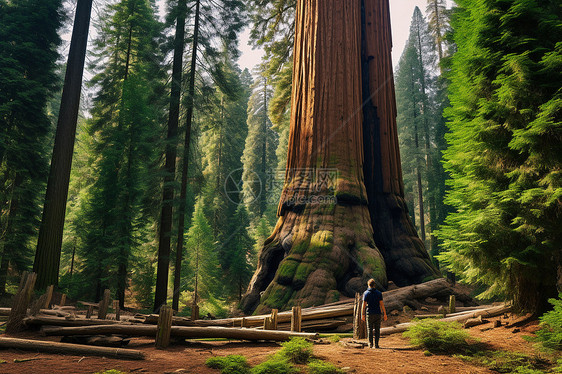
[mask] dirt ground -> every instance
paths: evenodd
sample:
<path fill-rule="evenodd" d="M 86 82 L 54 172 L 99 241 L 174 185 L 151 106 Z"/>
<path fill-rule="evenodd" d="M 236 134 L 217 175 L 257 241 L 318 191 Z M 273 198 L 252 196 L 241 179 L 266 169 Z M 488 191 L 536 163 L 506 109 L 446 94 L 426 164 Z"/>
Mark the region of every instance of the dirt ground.
<path fill-rule="evenodd" d="M 231 354 L 245 355 L 252 366 L 267 360 L 268 356 L 278 351 L 281 347 L 275 343 L 257 343 L 228 341 L 189 341 L 184 344 L 172 346 L 166 350 L 158 350 L 153 347 L 154 340 L 146 339 L 133 339 L 127 348 L 140 350 L 145 352 L 147 359 L 142 361 L 130 361 L 96 357 L 87 357 L 29 352 L 11 349 L 0 351 L 0 359 L 7 361 L 0 365 L 0 373 L 92 373 L 112 369 L 130 373 L 218 373 L 218 370 L 209 369 L 204 364 L 205 360 L 212 356 L 225 356 Z M 423 350 L 411 348 L 406 340 L 398 334 L 381 338 L 380 349 L 356 348 L 346 347 L 344 343 L 351 339 L 341 339 L 339 343 L 319 344 L 314 345 L 314 354 L 319 358 L 330 362 L 353 373 L 413 373 L 417 374 L 466 373 L 493 373 L 486 368 L 474 366 L 454 357 L 437 355 L 425 356 Z M 532 335 L 536 329 L 536 322 L 520 328 L 518 332 L 502 327 L 492 328 L 492 318 L 489 323 L 471 328 L 469 333 L 493 350 L 506 350 L 532 354 L 536 353 L 533 344 L 523 339 L 523 335 Z M 22 338 L 37 339 L 47 339 L 36 334 L 26 333 L 17 336 Z M 15 359 L 30 359 L 34 360 L 25 362 L 14 362 Z"/>

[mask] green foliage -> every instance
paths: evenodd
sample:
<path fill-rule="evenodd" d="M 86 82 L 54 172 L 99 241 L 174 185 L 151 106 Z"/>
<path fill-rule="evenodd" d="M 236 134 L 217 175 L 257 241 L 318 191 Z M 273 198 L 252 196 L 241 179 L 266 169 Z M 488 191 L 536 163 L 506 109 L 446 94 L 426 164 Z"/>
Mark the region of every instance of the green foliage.
<path fill-rule="evenodd" d="M 538 374 L 543 373 L 551 366 L 550 362 L 539 357 L 535 356 L 529 356 L 525 354 L 512 352 L 500 351 L 482 351 L 474 353 L 473 355 L 461 355 L 455 356 L 464 360 L 480 366 L 484 366 L 496 372 L 503 373 L 532 374 Z"/>
<path fill-rule="evenodd" d="M 268 106 L 272 99 L 273 89 L 267 77 L 263 76 L 264 72 L 260 71 L 251 87 L 252 91 L 248 105 L 248 134 L 242 159 L 244 169 L 243 178 L 243 200 L 248 209 L 253 224 L 266 213 L 267 205 L 273 203 L 271 190 L 274 185 L 271 181 L 273 171 L 277 166 L 277 158 L 275 152 L 278 145 L 278 135 L 272 128 L 272 124 L 268 115 Z M 268 217 L 271 222 L 274 217 Z"/>
<path fill-rule="evenodd" d="M 557 362 L 557 366 L 553 368 L 554 372 L 558 373 L 562 373 L 562 359 L 559 359 Z"/>
<path fill-rule="evenodd" d="M 340 341 L 341 337 L 338 335 L 331 335 L 329 338 L 330 341 L 334 343 L 336 343 Z"/>
<path fill-rule="evenodd" d="M 245 357 L 240 355 L 229 355 L 225 357 L 219 357 L 217 356 L 207 359 L 205 363 L 208 367 L 221 370 L 221 373 L 226 374 L 246 374 L 250 373 L 250 367 Z"/>
<path fill-rule="evenodd" d="M 444 145 L 444 126 L 436 69 L 437 56 L 434 40 L 430 33 L 429 27 L 419 8 L 415 7 L 412 19 L 409 38 L 397 68 L 395 78 L 397 101 L 397 123 L 401 154 L 402 167 L 404 171 L 405 195 L 413 221 L 421 228 L 421 222 L 430 221 L 425 230 L 432 233 L 444 219 L 444 210 L 443 201 L 445 177 L 441 162 L 441 155 Z M 428 247 L 435 251 L 433 239 Z M 422 217 L 422 207 L 424 212 Z"/>
<path fill-rule="evenodd" d="M 278 354 L 282 357 L 285 358 L 291 362 L 297 364 L 304 364 L 308 362 L 312 356 L 313 353 L 312 348 L 314 343 L 308 342 L 305 338 L 297 337 L 292 337 L 289 341 L 281 343 L 282 349 Z"/>
<path fill-rule="evenodd" d="M 63 20 L 62 1 L 22 0 L 0 2 L 0 87 L 0 233 L 0 253 L 2 260 L 0 271 L 0 292 L 4 292 L 5 279 L 9 265 L 18 270 L 27 270 L 32 263 L 36 236 L 40 221 L 41 208 L 48 172 L 50 149 L 53 133 L 53 124 L 56 120 L 49 111 L 49 103 L 58 87 L 60 80 L 57 62 L 59 55 L 57 49 L 61 41 L 58 32 Z M 52 106 L 58 106 L 57 102 L 52 102 Z"/>
<path fill-rule="evenodd" d="M 482 296 L 505 295 L 520 307 L 529 311 L 542 310 L 547 306 L 547 298 L 556 296 L 556 271 L 561 262 L 558 243 L 562 240 L 560 204 L 562 193 L 562 181 L 559 170 L 562 163 L 562 143 L 556 140 L 561 134 L 562 95 L 559 83 L 562 79 L 562 25 L 559 21 L 562 16 L 562 9 L 557 1 L 511 1 L 459 0 L 453 23 L 454 37 L 458 50 L 453 57 L 449 91 L 451 106 L 446 113 L 449 119 L 448 148 L 444 155 L 446 169 L 451 176 L 450 191 L 445 201 L 456 210 L 448 216 L 439 234 L 446 250 L 438 259 L 469 283 L 480 282 L 490 287 Z"/>
<path fill-rule="evenodd" d="M 91 112 L 92 116 L 83 129 L 88 135 L 86 152 L 90 153 L 86 163 L 81 155 L 78 159 L 84 169 L 77 171 L 78 178 L 85 183 L 76 191 L 79 195 L 69 197 L 81 199 L 78 210 L 69 216 L 74 234 L 67 233 L 67 237 L 76 240 L 78 269 L 86 278 L 83 287 L 84 297 L 98 298 L 105 287 L 115 291 L 116 298 L 123 302 L 131 272 L 137 280 L 150 280 L 152 276 L 150 265 L 145 263 L 153 249 L 150 237 L 157 217 L 150 207 L 155 197 L 151 188 L 156 183 L 161 133 L 159 125 L 162 118 L 163 103 L 161 93 L 164 79 L 159 44 L 161 26 L 157 20 L 153 4 L 146 0 L 122 0 L 105 6 L 99 26 L 91 68 L 95 74 L 91 81 L 96 91 Z M 146 284 L 139 291 L 148 292 Z M 137 256 L 146 261 L 135 261 Z"/>
<path fill-rule="evenodd" d="M 562 293 L 558 299 L 549 299 L 549 302 L 553 305 L 554 309 L 546 313 L 540 317 L 540 328 L 536 333 L 538 339 L 544 347 L 555 350 L 562 351 Z"/>
<path fill-rule="evenodd" d="M 253 247 L 254 243 L 247 230 L 250 224 L 248 215 L 244 204 L 240 204 L 234 214 L 229 223 L 228 233 L 230 233 L 230 237 L 224 245 L 224 254 L 225 256 L 224 263 L 228 264 L 226 271 L 225 278 L 227 286 L 227 293 L 231 295 L 237 295 L 240 300 L 245 291 L 253 273 L 253 269 L 252 262 L 255 257 Z"/>
<path fill-rule="evenodd" d="M 256 366 L 251 370 L 251 374 L 291 374 L 299 372 L 287 359 L 282 358 L 278 356 L 274 356 L 266 361 Z"/>
<path fill-rule="evenodd" d="M 194 276 L 192 281 L 196 283 L 190 285 L 195 288 L 197 296 L 201 295 L 204 298 L 208 298 L 217 293 L 220 286 L 218 282 L 219 274 L 219 263 L 217 257 L 216 249 L 211 226 L 209 224 L 203 212 L 203 206 L 202 201 L 200 198 L 196 203 L 191 226 L 187 234 L 188 239 L 185 247 L 190 249 L 188 256 L 189 265 L 193 271 Z"/>
<path fill-rule="evenodd" d="M 307 364 L 307 369 L 309 374 L 342 374 L 345 372 L 331 363 L 320 360 L 313 360 Z"/>
<path fill-rule="evenodd" d="M 470 347 L 467 341 L 470 337 L 467 331 L 462 330 L 461 325 L 455 322 L 445 322 L 432 319 L 426 319 L 416 323 L 405 332 L 403 334 L 405 337 L 410 339 L 411 344 L 428 350 L 433 353 L 448 353 L 465 351 Z"/>

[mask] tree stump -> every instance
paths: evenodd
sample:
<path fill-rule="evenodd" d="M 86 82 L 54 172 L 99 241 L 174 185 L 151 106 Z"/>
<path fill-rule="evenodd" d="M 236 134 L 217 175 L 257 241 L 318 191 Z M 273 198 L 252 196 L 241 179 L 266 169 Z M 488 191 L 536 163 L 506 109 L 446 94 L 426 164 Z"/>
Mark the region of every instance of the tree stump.
<path fill-rule="evenodd" d="M 52 298 L 54 289 L 54 285 L 51 285 L 47 287 L 46 292 L 46 296 L 44 304 L 42 307 L 42 309 L 48 309 L 51 303 Z"/>
<path fill-rule="evenodd" d="M 302 310 L 300 306 L 295 306 L 292 308 L 291 325 L 291 332 L 301 332 L 302 316 Z"/>
<path fill-rule="evenodd" d="M 93 313 L 94 307 L 95 306 L 91 305 L 87 307 L 89 308 L 88 309 L 86 313 L 86 319 L 90 319 Z"/>
<path fill-rule="evenodd" d="M 455 313 L 456 311 L 456 304 L 455 295 L 450 295 L 449 302 L 449 314 Z"/>
<path fill-rule="evenodd" d="M 59 306 L 65 306 L 66 300 L 66 296 L 67 298 L 66 294 L 62 294 L 60 304 L 59 302 Z"/>
<path fill-rule="evenodd" d="M 273 309 L 271 313 L 271 329 L 273 330 L 277 330 L 278 326 L 278 309 Z"/>
<path fill-rule="evenodd" d="M 263 322 L 263 330 L 273 330 L 272 325 L 272 320 L 270 316 L 266 317 L 265 317 Z"/>
<path fill-rule="evenodd" d="M 120 320 L 120 311 L 119 302 L 118 300 L 114 300 L 113 303 L 113 308 L 115 312 L 115 320 L 118 321 Z"/>
<path fill-rule="evenodd" d="M 353 326 L 353 333 L 354 339 L 366 339 L 366 322 L 362 320 L 362 303 L 363 303 L 361 294 L 357 293 L 355 297 L 354 307 Z"/>
<path fill-rule="evenodd" d="M 158 321 L 156 339 L 155 346 L 160 349 L 167 348 L 170 342 L 171 329 L 172 325 L 173 309 L 167 305 L 163 305 L 160 310 Z"/>
<path fill-rule="evenodd" d="M 191 320 L 194 321 L 199 319 L 199 306 L 195 303 L 192 304 L 191 316 Z"/>
<path fill-rule="evenodd" d="M 106 319 L 107 313 L 108 308 L 110 303 L 110 296 L 111 292 L 109 289 L 105 289 L 104 292 L 103 297 L 99 304 L 98 315 L 98 319 Z"/>
<path fill-rule="evenodd" d="M 14 300 L 9 317 L 8 318 L 6 326 L 6 333 L 15 333 L 20 331 L 23 324 L 23 320 L 27 313 L 27 309 L 32 296 L 37 277 L 37 273 L 30 273 L 24 272 L 21 279 L 19 288 Z"/>

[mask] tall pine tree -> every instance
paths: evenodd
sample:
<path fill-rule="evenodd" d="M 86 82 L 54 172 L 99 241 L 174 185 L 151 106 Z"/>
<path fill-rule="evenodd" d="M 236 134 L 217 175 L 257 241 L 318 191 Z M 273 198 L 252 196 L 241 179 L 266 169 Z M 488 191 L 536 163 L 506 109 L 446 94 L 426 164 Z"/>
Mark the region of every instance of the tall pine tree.
<path fill-rule="evenodd" d="M 98 89 L 94 102 L 89 132 L 95 139 L 94 145 L 97 158 L 94 164 L 96 179 L 90 189 L 88 202 L 84 216 L 90 227 L 83 240 L 84 244 L 82 255 L 86 257 L 83 271 L 92 277 L 91 285 L 96 299 L 100 297 L 103 288 L 110 287 L 115 290 L 121 306 L 123 306 L 129 271 L 129 263 L 132 252 L 145 240 L 141 228 L 149 224 L 142 212 L 141 203 L 155 173 L 151 169 L 157 157 L 155 144 L 158 144 L 161 102 L 159 103 L 162 73 L 159 62 L 158 45 L 160 26 L 156 20 L 153 5 L 149 0 L 122 0 L 107 7 L 107 13 L 96 41 L 97 53 L 96 67 L 97 73 L 92 80 Z"/>
<path fill-rule="evenodd" d="M 451 107 L 448 111 L 450 133 L 447 138 L 450 145 L 445 154 L 446 168 L 452 178 L 447 201 L 457 210 L 446 218 L 446 226 L 439 232 L 448 251 L 439 257 L 455 272 L 468 281 L 477 281 L 490 286 L 484 296 L 503 294 L 515 301 L 517 306 L 535 312 L 545 307 L 548 298 L 556 295 L 556 278 L 560 263 L 562 184 L 560 169 L 562 164 L 561 131 L 562 95 L 561 87 L 562 77 L 562 7 L 559 1 L 509 1 L 459 0 L 457 13 L 453 23 L 458 52 L 453 56 L 450 92 Z"/>
<path fill-rule="evenodd" d="M 47 111 L 47 103 L 57 85 L 56 62 L 58 58 L 57 48 L 61 42 L 58 33 L 63 18 L 61 5 L 61 1 L 25 0 L 2 1 L 0 3 L 0 88 L 0 204 L 1 220 L 0 253 L 2 257 L 0 265 L 0 292 L 4 292 L 7 274 L 10 264 L 20 270 L 26 269 L 31 262 L 36 234 L 39 225 L 40 205 L 48 171 L 47 149 L 52 135 L 52 120 Z"/>

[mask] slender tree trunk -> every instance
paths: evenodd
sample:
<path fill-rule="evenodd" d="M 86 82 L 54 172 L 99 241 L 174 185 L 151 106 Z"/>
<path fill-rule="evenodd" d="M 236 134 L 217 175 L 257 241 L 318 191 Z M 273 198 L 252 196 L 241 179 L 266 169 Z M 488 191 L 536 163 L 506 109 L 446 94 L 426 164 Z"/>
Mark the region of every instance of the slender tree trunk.
<path fill-rule="evenodd" d="M 437 0 L 429 0 L 434 8 L 435 16 L 436 42 L 438 48 L 438 52 L 439 62 L 441 62 L 443 58 L 442 34 L 441 27 L 441 13 L 440 13 L 438 4 Z M 443 72 L 442 69 L 441 64 L 439 64 L 441 73 Z"/>
<path fill-rule="evenodd" d="M 176 32 L 174 42 L 174 51 L 172 75 L 172 82 L 170 108 L 169 121 L 175 123 L 172 125 L 177 128 L 179 121 L 179 115 L 181 91 L 181 79 L 183 64 L 183 56 L 185 40 L 186 4 L 186 0 L 178 0 L 176 26 Z M 174 289 L 172 301 L 172 308 L 177 311 L 179 310 L 179 303 L 182 259 L 183 257 L 183 232 L 182 235 L 178 235 L 176 247 L 176 256 L 174 270 Z M 179 216 L 178 219 L 180 225 L 183 225 L 183 217 Z"/>
<path fill-rule="evenodd" d="M 266 177 L 267 167 L 267 162 L 268 122 L 268 116 L 267 109 L 268 105 L 267 94 L 267 78 L 264 77 L 264 95 L 263 93 L 264 117 L 262 127 L 263 144 L 262 145 L 262 163 L 261 167 L 262 189 L 260 199 L 259 213 L 261 217 L 264 213 L 266 209 L 267 203 Z"/>
<path fill-rule="evenodd" d="M 70 273 L 70 277 L 72 278 L 74 269 L 74 265 L 76 249 L 76 238 L 74 238 L 74 242 L 71 261 Z"/>
<path fill-rule="evenodd" d="M 180 191 L 180 201 L 178 215 L 178 224 L 177 241 L 176 256 L 180 256 L 183 252 L 185 225 L 187 186 L 189 159 L 191 131 L 194 108 L 195 85 L 197 52 L 198 47 L 200 14 L 200 0 L 197 0 L 195 10 L 195 20 L 192 47 L 190 73 L 186 104 L 187 109 L 186 118 L 186 129 L 184 147 L 182 161 L 181 186 Z"/>
<path fill-rule="evenodd" d="M 299 0 L 297 6 L 290 136 L 285 185 L 278 210 L 279 221 L 260 254 L 258 267 L 240 306 L 247 312 L 256 309 L 259 313 L 272 308 L 285 309 L 292 305 L 318 305 L 334 300 L 341 294 L 350 296 L 365 289 L 368 278 L 374 278 L 382 287 L 386 287 L 387 273 L 398 284 L 419 281 L 437 274 L 406 213 L 395 119 L 396 114 L 390 55 L 390 32 L 388 0 Z"/>
<path fill-rule="evenodd" d="M 60 263 L 60 256 L 67 198 L 79 105 L 83 72 L 92 4 L 92 0 L 78 0 L 65 78 L 57 127 L 49 177 L 48 181 L 42 220 L 40 228 L 33 271 L 37 273 L 36 289 L 43 289 L 51 284 L 58 284 L 58 275 Z"/>

